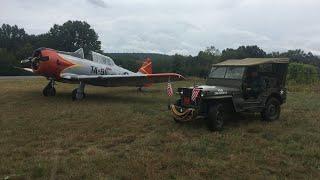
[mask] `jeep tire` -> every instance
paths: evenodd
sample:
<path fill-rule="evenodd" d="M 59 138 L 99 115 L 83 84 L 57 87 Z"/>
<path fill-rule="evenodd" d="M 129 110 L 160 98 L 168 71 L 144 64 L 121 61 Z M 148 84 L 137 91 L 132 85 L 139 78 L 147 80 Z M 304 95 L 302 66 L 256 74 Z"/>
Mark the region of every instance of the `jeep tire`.
<path fill-rule="evenodd" d="M 210 107 L 209 106 L 208 117 L 206 119 L 208 129 L 211 131 L 221 131 L 223 129 L 224 119 L 225 119 L 224 114 L 223 105 L 221 104 L 216 104 Z"/>
<path fill-rule="evenodd" d="M 261 116 L 263 121 L 273 121 L 279 119 L 280 114 L 281 110 L 280 105 L 280 101 L 278 99 L 274 98 L 270 98 L 266 103 L 266 104 L 262 112 L 261 111 Z"/>

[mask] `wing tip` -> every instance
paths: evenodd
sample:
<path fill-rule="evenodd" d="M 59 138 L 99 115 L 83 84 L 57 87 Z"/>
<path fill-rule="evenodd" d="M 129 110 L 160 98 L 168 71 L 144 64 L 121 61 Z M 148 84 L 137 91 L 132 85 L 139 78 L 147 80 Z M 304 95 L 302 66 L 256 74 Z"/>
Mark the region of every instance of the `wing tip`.
<path fill-rule="evenodd" d="M 179 80 L 185 80 L 187 79 L 183 76 L 179 74 L 175 73 L 173 74 L 178 77 Z"/>

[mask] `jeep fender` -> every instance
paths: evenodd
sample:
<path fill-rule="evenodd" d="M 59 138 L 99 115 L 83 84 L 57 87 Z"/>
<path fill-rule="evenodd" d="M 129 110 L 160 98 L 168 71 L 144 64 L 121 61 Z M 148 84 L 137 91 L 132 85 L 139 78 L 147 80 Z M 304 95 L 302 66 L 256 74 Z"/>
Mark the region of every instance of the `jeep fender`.
<path fill-rule="evenodd" d="M 207 103 L 208 106 L 211 106 L 218 103 L 221 103 L 225 105 L 230 105 L 227 107 L 232 108 L 232 111 L 237 111 L 236 107 L 234 103 L 234 97 L 231 95 L 224 95 L 222 96 L 215 96 L 203 99 L 203 102 Z"/>
<path fill-rule="evenodd" d="M 279 99 L 279 101 L 282 105 L 284 102 L 284 101 L 280 94 L 276 92 L 272 92 L 264 101 L 263 104 L 266 104 L 269 99 L 272 98 L 276 98 L 278 101 Z"/>

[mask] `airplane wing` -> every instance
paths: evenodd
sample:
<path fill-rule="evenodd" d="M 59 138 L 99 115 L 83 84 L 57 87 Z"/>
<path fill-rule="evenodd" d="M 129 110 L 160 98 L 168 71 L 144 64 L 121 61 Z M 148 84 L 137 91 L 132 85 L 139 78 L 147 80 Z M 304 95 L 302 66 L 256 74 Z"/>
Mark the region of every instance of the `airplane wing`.
<path fill-rule="evenodd" d="M 63 78 L 72 81 L 81 81 L 85 83 L 100 86 L 112 87 L 123 86 L 131 86 L 140 87 L 148 84 L 166 82 L 168 82 L 169 77 L 171 81 L 178 81 L 186 79 L 182 76 L 178 74 L 174 73 L 168 73 L 150 74 L 146 74 L 124 75 L 80 75 L 65 73 L 64 73 L 60 75 Z"/>

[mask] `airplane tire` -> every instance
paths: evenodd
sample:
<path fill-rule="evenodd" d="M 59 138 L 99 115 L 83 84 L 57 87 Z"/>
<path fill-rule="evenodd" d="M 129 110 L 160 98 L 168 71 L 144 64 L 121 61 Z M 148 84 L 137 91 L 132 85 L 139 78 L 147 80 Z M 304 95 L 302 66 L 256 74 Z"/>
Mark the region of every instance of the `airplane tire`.
<path fill-rule="evenodd" d="M 51 96 L 55 96 L 56 95 L 56 91 L 54 87 L 48 86 L 46 86 L 43 90 L 43 95 L 46 97 Z"/>
<path fill-rule="evenodd" d="M 73 101 L 77 100 L 81 100 L 85 98 L 86 96 L 86 94 L 84 93 L 77 93 L 78 89 L 79 88 L 77 88 L 73 90 L 72 93 L 72 99 Z"/>
<path fill-rule="evenodd" d="M 47 88 L 44 88 L 43 90 L 43 94 L 46 98 L 48 96 L 48 92 Z"/>
<path fill-rule="evenodd" d="M 49 92 L 50 96 L 55 96 L 56 94 L 56 90 L 53 86 L 52 89 L 51 87 Z"/>

